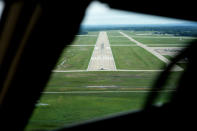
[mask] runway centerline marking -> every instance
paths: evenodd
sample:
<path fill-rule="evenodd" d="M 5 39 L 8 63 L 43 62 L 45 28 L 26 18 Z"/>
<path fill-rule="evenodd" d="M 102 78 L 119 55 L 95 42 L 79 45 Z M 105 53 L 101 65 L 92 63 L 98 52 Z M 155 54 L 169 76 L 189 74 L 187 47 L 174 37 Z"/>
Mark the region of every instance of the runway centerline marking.
<path fill-rule="evenodd" d="M 102 31 L 101 31 L 98 36 L 93 52 L 88 66 L 87 71 L 100 70 L 110 70 L 115 71 L 116 69 L 117 71 L 116 66 L 113 56 L 111 48 L 109 42 L 108 37 L 106 32 Z"/>

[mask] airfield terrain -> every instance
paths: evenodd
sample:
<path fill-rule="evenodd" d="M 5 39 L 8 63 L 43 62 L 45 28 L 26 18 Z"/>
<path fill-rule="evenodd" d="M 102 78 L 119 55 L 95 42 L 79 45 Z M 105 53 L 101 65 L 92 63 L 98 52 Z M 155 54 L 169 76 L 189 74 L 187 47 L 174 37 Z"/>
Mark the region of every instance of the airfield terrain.
<path fill-rule="evenodd" d="M 93 31 L 83 35 L 77 35 L 74 41 L 63 52 L 52 74 L 49 82 L 44 92 L 42 92 L 42 97 L 38 103 L 26 130 L 29 131 L 34 131 L 52 129 L 63 126 L 77 123 L 88 120 L 107 116 L 118 113 L 132 110 L 141 109 L 150 90 L 159 73 L 165 68 L 173 57 L 187 46 L 187 44 L 197 38 L 193 37 L 174 36 L 167 34 L 163 35 L 159 34 L 155 34 L 151 31 L 136 31 L 113 30 L 109 31 Z M 171 93 L 173 93 L 176 82 L 184 69 L 187 62 L 187 60 L 181 60 L 173 69 L 164 90 L 162 92 L 156 103 L 157 105 L 167 101 Z"/>

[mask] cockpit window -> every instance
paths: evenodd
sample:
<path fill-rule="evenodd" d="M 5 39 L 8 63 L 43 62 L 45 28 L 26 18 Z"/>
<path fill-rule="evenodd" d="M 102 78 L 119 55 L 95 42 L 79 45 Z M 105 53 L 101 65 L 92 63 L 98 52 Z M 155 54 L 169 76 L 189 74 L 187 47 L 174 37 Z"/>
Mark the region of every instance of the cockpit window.
<path fill-rule="evenodd" d="M 37 101 L 36 108 L 25 131 L 47 130 L 69 125 L 97 118 L 100 118 L 127 111 L 132 111 L 142 109 L 145 100 L 151 88 L 159 73 L 161 73 L 174 57 L 192 41 L 197 39 L 197 24 L 193 22 L 141 14 L 110 9 L 107 5 L 102 4 L 98 2 L 93 2 L 88 8 L 84 19 L 81 25 L 80 31 L 76 34 L 75 39 L 69 46 L 65 48 L 56 66 L 52 72 L 51 78 L 42 94 L 41 100 Z M 161 97 L 158 99 L 156 104 L 160 105 L 166 102 L 169 95 L 175 91 L 176 82 L 188 62 L 186 58 L 178 62 L 171 71 L 171 75 L 166 85 L 166 87 L 161 93 Z"/>

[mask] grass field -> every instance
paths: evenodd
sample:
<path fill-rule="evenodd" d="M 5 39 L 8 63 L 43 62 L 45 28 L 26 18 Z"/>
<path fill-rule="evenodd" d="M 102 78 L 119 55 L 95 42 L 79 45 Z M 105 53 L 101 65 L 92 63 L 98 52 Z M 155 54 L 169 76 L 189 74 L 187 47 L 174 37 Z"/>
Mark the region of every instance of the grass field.
<path fill-rule="evenodd" d="M 157 46 L 157 44 L 162 44 L 164 47 L 166 43 L 168 47 L 169 46 L 173 46 L 171 45 L 175 46 L 172 44 L 176 44 L 176 46 L 186 46 L 187 44 L 188 43 L 192 41 L 193 39 L 186 38 L 188 39 L 180 38 L 182 39 L 178 38 L 153 38 L 149 37 L 149 38 L 133 37 L 134 39 L 138 41 L 143 43 L 144 44 L 148 45 L 151 44 L 155 44 L 153 45 Z"/>
<path fill-rule="evenodd" d="M 90 91 L 99 91 L 102 93 L 90 93 L 92 94 L 85 93 L 80 93 L 72 94 L 74 93 L 62 94 L 44 94 L 38 103 L 49 104 L 44 106 L 40 105 L 36 109 L 28 127 L 27 130 L 42 130 L 53 129 L 60 126 L 67 125 L 84 121 L 96 118 L 98 118 L 126 111 L 141 109 L 146 98 L 148 94 L 147 92 L 123 92 L 125 93 L 117 92 L 105 93 L 102 91 L 140 91 L 149 90 L 153 83 L 153 82 L 157 77 L 158 73 L 154 72 L 87 72 L 83 73 L 53 73 L 51 79 L 46 88 L 45 92 L 66 92 L 81 91 L 85 92 Z M 180 72 L 174 72 L 170 79 L 168 83 L 168 89 L 173 89 L 176 79 L 179 75 Z M 107 87 L 105 88 L 98 88 L 94 87 L 89 89 L 87 86 L 102 85 L 111 86 L 112 84 L 118 86 L 111 88 Z M 158 102 L 166 101 L 169 94 L 169 93 L 163 93 Z"/>
<path fill-rule="evenodd" d="M 142 103 L 147 93 L 100 93 L 98 94 L 44 94 L 40 102 L 43 103 L 47 103 L 50 105 L 44 106 L 38 106 L 35 111 L 33 116 L 30 122 L 31 123 L 28 127 L 27 130 L 33 130 L 35 131 L 42 130 L 42 131 L 64 126 L 75 123 L 75 124 L 84 121 L 91 119 L 93 119 L 106 116 L 119 112 L 127 111 L 133 109 L 138 109 L 142 107 Z"/>
<path fill-rule="evenodd" d="M 102 72 L 61 72 L 63 73 L 54 72 L 49 82 L 45 91 L 53 92 L 64 91 L 62 92 L 69 91 L 88 91 L 92 90 L 103 91 L 107 91 L 111 90 L 116 91 L 123 91 L 128 90 L 126 91 L 134 90 L 138 90 L 142 89 L 149 90 L 159 73 L 157 72 L 109 72 L 111 71 L 104 72 L 100 71 Z M 172 75 L 170 79 L 171 81 L 168 86 L 168 90 L 169 88 L 170 90 L 175 83 L 175 79 L 180 75 L 180 72 L 172 72 Z M 108 86 L 103 88 L 97 87 L 89 87 L 92 86 Z"/>
<path fill-rule="evenodd" d="M 97 36 L 77 36 L 73 42 L 71 43 L 74 45 L 94 45 L 97 39 Z"/>
<path fill-rule="evenodd" d="M 49 103 L 49 105 L 47 106 L 38 106 L 34 113 L 34 116 L 32 117 L 31 124 L 27 129 L 27 130 L 42 131 L 53 129 L 59 127 L 66 126 L 70 124 L 77 123 L 100 117 L 104 117 L 112 115 L 115 113 L 128 111 L 132 109 L 134 110 L 137 109 L 142 108 L 143 104 L 142 104 L 147 95 L 147 93 L 102 93 L 98 94 L 45 94 L 42 97 L 41 103 Z M 164 95 L 163 97 L 163 101 L 165 99 Z"/>
<path fill-rule="evenodd" d="M 126 38 L 124 37 L 109 37 L 109 41 L 111 45 L 123 45 L 130 44 L 134 44 L 137 45 L 133 42 L 132 42 Z"/>
<path fill-rule="evenodd" d="M 107 31 L 108 38 L 109 37 L 118 36 L 122 36 L 119 32 L 115 30 L 110 30 L 112 31 Z"/>
<path fill-rule="evenodd" d="M 158 73 L 154 72 L 150 72 L 152 73 L 146 72 L 81 72 L 75 72 L 71 73 L 67 72 L 69 73 L 53 73 L 53 76 L 46 89 L 46 91 L 74 91 L 78 90 L 80 91 L 96 89 L 99 90 L 127 90 L 130 88 L 134 89 L 135 88 L 147 88 L 151 87 L 152 82 Z M 117 87 L 109 88 L 88 88 L 88 86 L 115 86 Z"/>
<path fill-rule="evenodd" d="M 85 71 L 87 69 L 99 32 L 95 31 L 93 32 L 89 32 L 85 35 L 96 35 L 94 36 L 77 36 L 73 44 L 78 46 L 70 46 L 64 50 L 54 70 L 68 71 L 69 70 L 85 70 L 82 72 L 53 72 L 41 98 L 39 101 L 26 129 L 26 131 L 41 131 L 52 129 L 59 127 L 89 120 L 96 118 L 100 118 L 126 111 L 132 111 L 138 109 L 142 109 L 147 96 L 155 80 L 157 79 L 160 72 L 155 71 L 139 71 L 135 72 L 129 71 Z M 117 69 L 132 70 L 160 70 L 166 65 L 156 57 L 144 49 L 138 46 L 125 37 L 123 37 L 118 31 L 112 30 L 114 31 L 106 31 L 111 45 L 136 45 L 134 46 L 111 46 Z M 153 36 L 159 38 L 151 38 L 150 35 L 152 32 L 123 31 L 131 36 L 136 40 L 148 45 L 149 44 L 157 46 L 169 46 L 169 44 L 178 44 L 181 46 L 186 44 L 184 43 L 192 40 L 188 38 L 182 38 L 181 43 L 179 38 L 160 38 L 161 36 Z M 166 90 L 174 90 L 177 80 L 182 72 L 172 72 L 165 87 Z M 173 92 L 163 92 L 157 102 L 161 103 L 168 100 L 168 96 Z M 93 45 L 91 46 L 79 46 L 81 45 Z M 166 58 L 171 59 L 169 56 L 165 56 Z"/>
<path fill-rule="evenodd" d="M 138 47 L 112 47 L 113 54 L 116 62 L 116 65 L 118 69 L 124 69 L 143 70 L 148 70 L 146 69 L 153 70 L 162 69 L 164 65 L 164 63 L 154 56 L 142 48 Z M 127 59 L 124 58 L 126 57 Z"/>
<path fill-rule="evenodd" d="M 87 68 L 93 49 L 93 47 L 85 47 L 81 46 L 79 47 L 69 47 L 64 50 L 57 64 L 56 69 L 57 70 L 85 70 Z"/>

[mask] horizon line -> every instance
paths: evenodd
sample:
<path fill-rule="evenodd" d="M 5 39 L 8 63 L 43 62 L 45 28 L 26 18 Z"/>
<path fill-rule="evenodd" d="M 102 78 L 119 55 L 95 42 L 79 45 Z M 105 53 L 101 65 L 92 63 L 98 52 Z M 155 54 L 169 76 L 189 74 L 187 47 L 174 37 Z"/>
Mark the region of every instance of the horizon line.
<path fill-rule="evenodd" d="M 185 22 L 181 23 L 169 23 L 163 24 L 165 23 L 161 24 L 157 23 L 159 24 L 82 24 L 79 26 L 138 26 L 149 25 L 153 25 L 151 26 L 156 25 L 178 25 L 176 26 L 181 25 L 196 25 L 197 27 L 197 23 L 193 22 L 192 23 Z"/>

